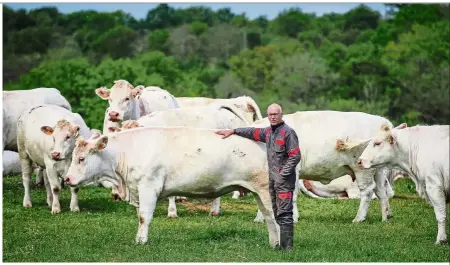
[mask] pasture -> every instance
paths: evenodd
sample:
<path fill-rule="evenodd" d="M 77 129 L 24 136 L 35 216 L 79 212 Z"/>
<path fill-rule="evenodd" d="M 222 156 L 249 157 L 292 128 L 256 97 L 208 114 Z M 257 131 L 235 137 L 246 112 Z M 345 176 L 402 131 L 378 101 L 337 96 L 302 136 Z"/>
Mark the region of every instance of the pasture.
<path fill-rule="evenodd" d="M 222 197 L 222 212 L 220 217 L 208 217 L 209 204 L 192 198 L 186 204 L 177 203 L 179 219 L 166 218 L 168 203 L 166 199 L 159 202 L 149 231 L 149 242 L 145 245 L 135 245 L 134 241 L 138 224 L 135 207 L 123 202 L 110 201 L 110 190 L 96 187 L 81 187 L 79 194 L 80 213 L 69 212 L 70 190 L 66 187 L 60 197 L 62 213 L 53 217 L 45 201 L 45 189 L 33 187 L 32 192 L 33 207 L 27 209 L 22 207 L 23 191 L 21 176 L 3 177 L 3 262 L 10 262 L 449 262 L 450 245 L 435 246 L 436 222 L 433 210 L 424 200 L 417 198 L 414 185 L 410 180 L 402 179 L 395 183 L 396 198 L 390 200 L 394 216 L 388 223 L 382 223 L 378 200 L 373 201 L 366 221 L 359 224 L 351 223 L 359 204 L 358 200 L 313 199 L 300 195 L 298 199 L 301 220 L 295 226 L 294 252 L 288 253 L 279 252 L 269 247 L 266 225 L 253 222 L 257 208 L 253 195 L 237 200 L 231 199 L 231 194 Z"/>

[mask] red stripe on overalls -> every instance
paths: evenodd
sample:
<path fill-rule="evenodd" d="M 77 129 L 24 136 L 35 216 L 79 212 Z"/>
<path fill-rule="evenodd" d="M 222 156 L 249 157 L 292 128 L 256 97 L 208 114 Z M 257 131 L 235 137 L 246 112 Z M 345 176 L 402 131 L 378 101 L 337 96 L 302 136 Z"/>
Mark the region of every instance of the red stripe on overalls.
<path fill-rule="evenodd" d="M 268 141 L 270 132 L 271 132 L 271 128 L 267 128 L 265 129 L 266 137 L 266 143 Z"/>
<path fill-rule="evenodd" d="M 279 192 L 278 194 L 278 198 L 281 199 L 291 199 L 292 197 L 292 192 Z"/>
<path fill-rule="evenodd" d="M 288 156 L 291 157 L 295 155 L 300 152 L 300 149 L 298 145 L 297 147 L 296 147 L 289 151 Z"/>
<path fill-rule="evenodd" d="M 256 128 L 254 132 L 253 136 L 256 141 L 260 141 L 260 128 Z"/>

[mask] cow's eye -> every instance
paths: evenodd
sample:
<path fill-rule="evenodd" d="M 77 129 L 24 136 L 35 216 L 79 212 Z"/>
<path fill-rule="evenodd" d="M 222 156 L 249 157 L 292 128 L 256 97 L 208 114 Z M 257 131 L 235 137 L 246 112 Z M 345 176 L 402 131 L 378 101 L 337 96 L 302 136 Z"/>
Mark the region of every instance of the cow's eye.
<path fill-rule="evenodd" d="M 65 138 L 65 140 L 69 140 L 70 138 L 70 136 L 68 134 Z"/>
<path fill-rule="evenodd" d="M 380 142 L 375 142 L 374 141 L 373 146 L 378 146 L 382 143 Z"/>
<path fill-rule="evenodd" d="M 82 163 L 85 159 L 86 158 L 81 157 L 78 159 L 78 163 Z"/>
<path fill-rule="evenodd" d="M 128 97 L 126 97 L 125 100 L 126 101 L 130 100 L 130 98 Z"/>

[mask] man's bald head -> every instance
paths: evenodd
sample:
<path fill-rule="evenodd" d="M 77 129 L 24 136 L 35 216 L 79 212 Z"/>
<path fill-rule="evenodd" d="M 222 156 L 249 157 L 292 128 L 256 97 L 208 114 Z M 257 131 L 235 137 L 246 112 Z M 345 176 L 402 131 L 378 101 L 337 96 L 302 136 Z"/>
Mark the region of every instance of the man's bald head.
<path fill-rule="evenodd" d="M 270 105 L 267 110 L 267 113 L 272 113 L 277 112 L 282 114 L 282 109 L 280 105 L 275 103 L 274 103 Z"/>
<path fill-rule="evenodd" d="M 270 105 L 267 110 L 268 118 L 270 122 L 271 125 L 276 125 L 282 122 L 282 110 L 281 106 L 275 103 L 274 103 Z"/>

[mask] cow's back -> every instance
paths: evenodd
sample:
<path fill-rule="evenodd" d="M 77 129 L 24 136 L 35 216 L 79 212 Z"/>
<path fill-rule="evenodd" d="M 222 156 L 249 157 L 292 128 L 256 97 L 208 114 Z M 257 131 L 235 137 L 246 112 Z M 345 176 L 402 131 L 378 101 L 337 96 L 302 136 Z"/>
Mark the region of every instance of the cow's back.
<path fill-rule="evenodd" d="M 216 99 L 203 97 L 178 97 L 176 98 L 182 108 L 191 107 L 205 106 L 213 103 L 216 102 Z"/>
<path fill-rule="evenodd" d="M 124 153 L 129 167 L 148 170 L 152 169 L 164 170 L 171 181 L 191 181 L 196 177 L 209 175 L 221 178 L 218 173 L 232 177 L 233 172 L 253 172 L 262 171 L 267 173 L 266 153 L 264 144 L 237 136 L 233 136 L 222 140 L 222 136 L 215 134 L 213 130 L 183 127 L 168 127 L 164 128 L 148 127 L 123 131 L 110 136 L 119 147 L 119 153 Z"/>
<path fill-rule="evenodd" d="M 212 105 L 214 106 L 199 107 L 183 108 L 164 111 L 158 111 L 142 117 L 138 121 L 139 125 L 148 127 L 151 126 L 181 126 L 212 129 L 220 129 L 235 128 L 239 126 L 244 126 L 248 124 L 242 116 L 235 112 L 237 110 L 232 110 L 218 106 Z"/>
<path fill-rule="evenodd" d="M 4 128 L 3 134 L 5 145 L 4 150 L 17 151 L 17 134 L 16 125 L 17 121 L 23 112 L 33 107 L 46 104 L 58 106 L 71 111 L 71 107 L 69 103 L 61 94 L 58 89 L 52 88 L 35 88 L 37 89 L 9 91 L 3 91 L 3 123 L 4 121 L 3 130 Z"/>
<path fill-rule="evenodd" d="M 167 110 L 172 109 L 179 108 L 180 106 L 178 102 L 174 96 L 166 90 L 160 88 L 158 89 L 153 88 L 149 87 L 142 90 L 142 94 L 139 98 L 139 100 L 143 101 L 144 105 L 147 106 L 145 111 L 141 110 L 141 114 L 145 115 L 155 111 Z"/>

